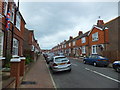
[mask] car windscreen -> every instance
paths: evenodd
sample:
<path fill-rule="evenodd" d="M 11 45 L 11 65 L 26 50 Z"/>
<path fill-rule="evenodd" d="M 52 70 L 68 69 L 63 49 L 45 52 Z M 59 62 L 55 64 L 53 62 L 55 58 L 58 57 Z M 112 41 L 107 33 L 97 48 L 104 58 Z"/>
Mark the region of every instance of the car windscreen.
<path fill-rule="evenodd" d="M 59 58 L 55 58 L 55 62 L 64 62 L 68 61 L 68 59 L 64 57 L 57 57 Z"/>
<path fill-rule="evenodd" d="M 101 56 L 97 56 L 101 59 L 105 59 L 105 58 Z"/>

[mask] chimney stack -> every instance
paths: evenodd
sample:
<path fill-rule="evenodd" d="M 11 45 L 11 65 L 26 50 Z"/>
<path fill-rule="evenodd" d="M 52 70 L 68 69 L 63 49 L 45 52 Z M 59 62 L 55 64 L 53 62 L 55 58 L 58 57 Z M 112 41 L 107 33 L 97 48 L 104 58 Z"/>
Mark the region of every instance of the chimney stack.
<path fill-rule="evenodd" d="M 102 20 L 98 20 L 97 22 L 97 26 L 101 26 L 104 25 L 104 21 Z"/>
<path fill-rule="evenodd" d="M 84 33 L 81 31 L 79 31 L 78 36 L 82 35 Z"/>
<path fill-rule="evenodd" d="M 66 42 L 66 40 L 63 41 Z"/>
<path fill-rule="evenodd" d="M 70 36 L 69 40 L 74 39 L 72 38 L 74 37 Z"/>

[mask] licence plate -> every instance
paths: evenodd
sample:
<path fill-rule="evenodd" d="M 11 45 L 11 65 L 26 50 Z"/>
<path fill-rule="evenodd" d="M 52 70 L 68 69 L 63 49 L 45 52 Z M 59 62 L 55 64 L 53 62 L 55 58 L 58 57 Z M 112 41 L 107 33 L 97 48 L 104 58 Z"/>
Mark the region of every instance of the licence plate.
<path fill-rule="evenodd" d="M 101 61 L 105 61 L 107 60 L 103 60 Z"/>
<path fill-rule="evenodd" d="M 61 63 L 58 65 L 63 65 L 67 63 Z"/>

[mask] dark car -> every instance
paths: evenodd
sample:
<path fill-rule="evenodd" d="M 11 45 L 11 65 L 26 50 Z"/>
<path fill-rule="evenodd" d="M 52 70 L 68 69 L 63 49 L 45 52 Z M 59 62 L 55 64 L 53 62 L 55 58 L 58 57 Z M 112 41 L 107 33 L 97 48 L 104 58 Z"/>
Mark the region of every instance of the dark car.
<path fill-rule="evenodd" d="M 93 64 L 95 66 L 106 66 L 107 67 L 109 63 L 109 60 L 106 58 L 102 56 L 98 55 L 91 55 L 88 57 L 84 58 L 83 62 L 85 63 L 83 64 L 90 63 L 88 64 Z"/>
<path fill-rule="evenodd" d="M 45 52 L 43 55 L 45 59 L 46 60 L 48 56 L 47 52 L 46 54 Z"/>
<path fill-rule="evenodd" d="M 117 61 L 113 62 L 113 67 L 116 71 L 120 73 L 120 61 Z"/>
<path fill-rule="evenodd" d="M 47 64 L 49 64 L 50 60 L 55 56 L 54 53 L 50 53 L 46 55 L 48 55 L 48 57 L 46 59 Z"/>

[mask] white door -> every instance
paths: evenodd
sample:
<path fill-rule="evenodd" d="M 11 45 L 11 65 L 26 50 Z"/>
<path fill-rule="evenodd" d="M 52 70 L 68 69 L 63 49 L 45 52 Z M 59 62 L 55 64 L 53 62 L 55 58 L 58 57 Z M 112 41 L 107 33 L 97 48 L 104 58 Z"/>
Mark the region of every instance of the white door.
<path fill-rule="evenodd" d="M 92 45 L 92 54 L 97 54 L 97 45 Z"/>

